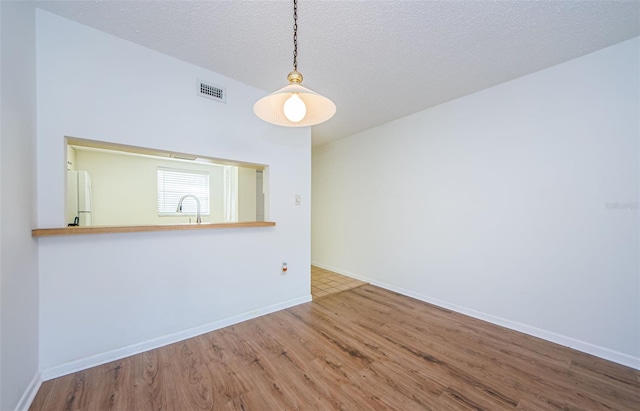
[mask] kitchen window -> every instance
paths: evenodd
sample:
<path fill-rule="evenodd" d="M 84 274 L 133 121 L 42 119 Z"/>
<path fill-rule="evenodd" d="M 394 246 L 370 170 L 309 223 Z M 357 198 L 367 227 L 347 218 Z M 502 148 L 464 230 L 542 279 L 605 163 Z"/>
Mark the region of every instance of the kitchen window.
<path fill-rule="evenodd" d="M 190 170 L 184 170 L 161 167 L 157 167 L 157 174 L 158 198 L 158 216 L 166 216 L 191 215 L 195 216 L 197 211 L 196 202 L 193 198 L 187 197 L 182 201 L 182 212 L 177 212 L 178 203 L 183 196 L 189 195 L 197 197 L 200 202 L 200 212 L 202 216 L 206 216 L 210 215 L 209 196 L 210 187 L 209 182 L 209 173 L 205 172 Z"/>

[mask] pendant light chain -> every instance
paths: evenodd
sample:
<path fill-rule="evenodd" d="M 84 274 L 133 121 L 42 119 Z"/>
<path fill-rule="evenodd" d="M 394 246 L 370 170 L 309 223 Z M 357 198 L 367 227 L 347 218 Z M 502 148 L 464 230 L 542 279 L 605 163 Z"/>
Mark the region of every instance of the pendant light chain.
<path fill-rule="evenodd" d="M 294 13 L 293 15 L 294 19 L 294 23 L 293 28 L 294 32 L 293 36 L 294 46 L 293 59 L 294 71 L 297 71 L 297 0 L 294 0 Z"/>
<path fill-rule="evenodd" d="M 293 0 L 294 9 L 293 14 L 294 21 L 293 28 L 293 70 L 287 75 L 288 85 L 262 98 L 255 103 L 253 108 L 254 112 L 258 117 L 266 122 L 276 125 L 288 127 L 307 127 L 322 123 L 333 117 L 336 111 L 336 106 L 331 100 L 301 85 L 303 78 L 302 74 L 297 71 L 297 58 L 298 54 L 297 43 L 297 6 L 298 0 Z"/>

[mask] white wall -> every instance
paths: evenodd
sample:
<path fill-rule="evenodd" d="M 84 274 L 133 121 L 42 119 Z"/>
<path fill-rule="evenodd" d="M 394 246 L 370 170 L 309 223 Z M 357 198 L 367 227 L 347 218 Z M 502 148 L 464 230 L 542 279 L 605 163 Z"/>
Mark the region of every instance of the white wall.
<path fill-rule="evenodd" d="M 639 188 L 639 42 L 636 38 L 597 52 L 314 149 L 313 157 L 312 262 L 433 302 L 640 368 Z"/>
<path fill-rule="evenodd" d="M 252 112 L 253 103 L 266 93 L 222 76 L 39 10 L 37 15 L 38 143 L 38 227 L 58 227 L 64 224 L 64 136 L 75 137 L 269 165 L 270 219 L 277 223 L 277 227 L 40 238 L 40 362 L 45 378 L 90 366 L 275 309 L 310 299 L 310 203 L 295 207 L 295 193 L 310 198 L 310 130 L 279 128 L 260 121 Z M 227 87 L 227 105 L 196 96 L 197 78 Z M 288 275 L 280 276 L 280 262 L 289 261 Z"/>
<path fill-rule="evenodd" d="M 35 15 L 33 4 L 3 1 L 0 4 L 1 15 L 0 116 L 0 185 L 2 189 L 0 206 L 0 410 L 10 410 L 27 405 L 38 386 L 38 262 L 37 243 L 31 236 L 31 229 L 35 227 L 35 200 L 36 87 Z"/>
<path fill-rule="evenodd" d="M 202 222 L 224 222 L 224 195 L 223 166 L 185 161 L 175 161 L 143 156 L 136 156 L 114 152 L 76 149 L 75 162 L 78 169 L 88 171 L 92 181 L 93 203 L 92 217 L 93 225 L 148 225 L 188 223 L 190 218 L 195 224 L 195 218 L 189 215 L 173 216 L 158 216 L 158 200 L 157 167 L 165 167 L 184 170 L 209 172 L 210 202 L 209 215 L 202 215 Z"/>

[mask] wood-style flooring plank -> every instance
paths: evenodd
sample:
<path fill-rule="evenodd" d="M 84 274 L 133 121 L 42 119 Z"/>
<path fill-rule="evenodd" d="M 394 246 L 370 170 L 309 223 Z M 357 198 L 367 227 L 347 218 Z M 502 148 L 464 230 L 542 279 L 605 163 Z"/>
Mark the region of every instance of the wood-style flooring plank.
<path fill-rule="evenodd" d="M 163 404 L 166 404 L 166 399 L 163 381 L 163 374 L 160 370 L 159 357 L 159 350 L 155 349 L 140 354 L 133 357 L 135 366 L 137 372 L 134 378 L 134 409 L 141 411 L 159 411 L 163 409 Z"/>
<path fill-rule="evenodd" d="M 30 411 L 82 410 L 87 411 L 258 410 L 601 410 L 640 410 L 640 371 L 609 362 L 599 358 L 418 301 L 371 285 L 365 285 L 183 341 L 43 383 L 31 406 Z"/>
<path fill-rule="evenodd" d="M 248 392 L 249 388 L 245 385 L 231 366 L 225 362 L 222 356 L 222 350 L 226 349 L 218 345 L 210 338 L 211 334 L 206 334 L 196 339 L 200 347 L 204 363 L 208 370 L 211 378 L 215 403 L 220 409 L 225 408 L 220 404 L 225 403 L 227 405 L 235 399 Z"/>
<path fill-rule="evenodd" d="M 214 410 L 214 402 L 213 387 L 209 372 L 207 368 L 203 363 L 203 358 L 195 339 L 191 339 L 168 346 L 171 368 L 173 371 L 173 381 L 175 385 L 177 393 L 177 403 L 188 409 L 197 410 Z"/>
<path fill-rule="evenodd" d="M 42 404 L 40 410 L 62 410 L 67 411 L 87 409 L 87 398 L 85 389 L 86 383 L 85 379 L 86 371 L 81 371 L 76 373 L 68 375 L 49 381 L 44 382 L 43 385 L 47 384 L 51 385 L 46 398 L 33 402 L 30 411 L 37 404 Z"/>
<path fill-rule="evenodd" d="M 116 411 L 120 410 L 133 408 L 134 396 L 130 395 L 128 387 L 134 386 L 133 379 L 133 365 L 134 359 L 130 357 L 86 370 L 86 379 L 87 383 L 86 392 L 91 393 L 88 397 L 86 407 L 89 409 L 95 409 Z"/>

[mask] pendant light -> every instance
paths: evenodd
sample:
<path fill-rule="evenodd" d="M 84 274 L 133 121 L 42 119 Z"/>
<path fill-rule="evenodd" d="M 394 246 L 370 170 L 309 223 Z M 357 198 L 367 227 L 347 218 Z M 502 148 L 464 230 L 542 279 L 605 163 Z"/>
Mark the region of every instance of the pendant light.
<path fill-rule="evenodd" d="M 302 74 L 297 71 L 297 0 L 293 0 L 294 10 L 293 40 L 294 44 L 293 61 L 293 71 L 287 75 L 290 84 L 258 100 L 254 106 L 254 113 L 262 120 L 279 126 L 296 127 L 312 126 L 328 120 L 336 113 L 336 105 L 329 99 L 301 85 L 303 78 Z"/>

